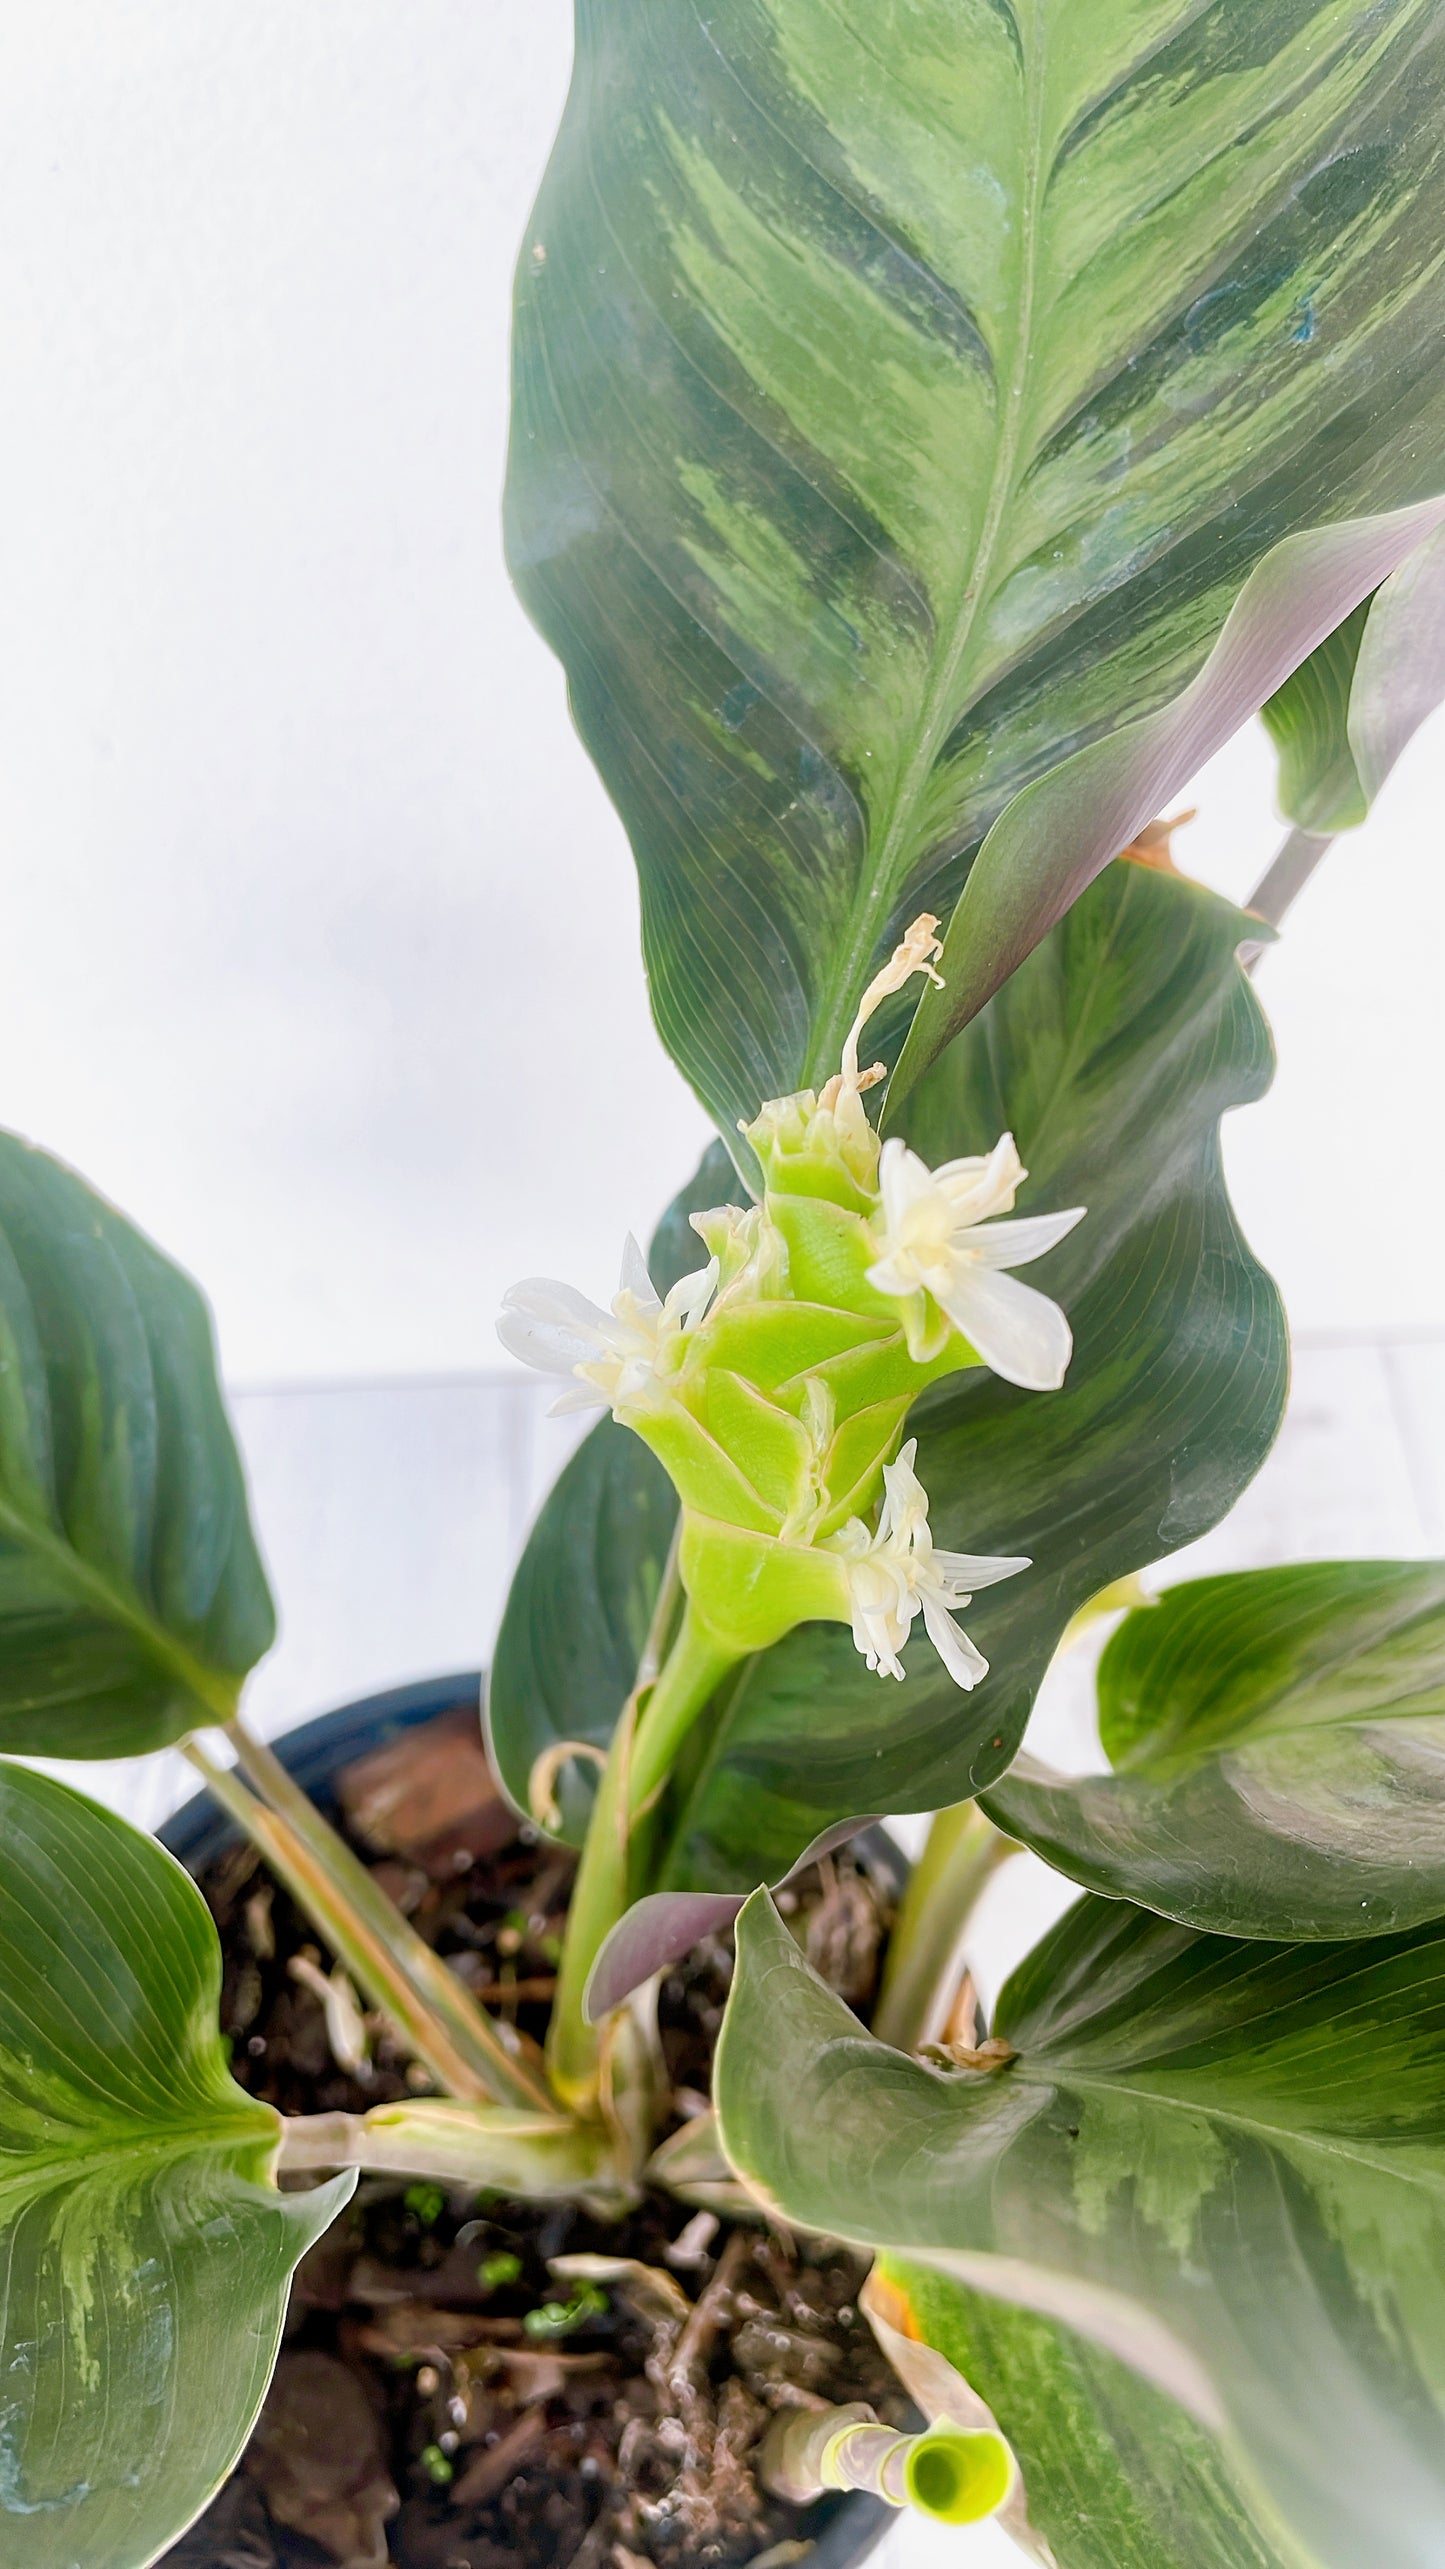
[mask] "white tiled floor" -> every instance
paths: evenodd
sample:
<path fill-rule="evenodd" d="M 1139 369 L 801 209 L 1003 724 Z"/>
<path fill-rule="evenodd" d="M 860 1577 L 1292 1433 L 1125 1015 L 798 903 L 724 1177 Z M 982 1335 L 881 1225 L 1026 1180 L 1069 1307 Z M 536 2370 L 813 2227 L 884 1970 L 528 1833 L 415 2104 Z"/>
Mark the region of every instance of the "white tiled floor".
<path fill-rule="evenodd" d="M 255 1679 L 249 1709 L 268 1736 L 353 1695 L 486 1660 L 513 1561 L 533 1514 L 579 1433 L 579 1422 L 547 1420 L 549 1385 L 503 1376 L 238 1393 L 234 1405 L 282 1620 L 280 1644 Z M 1309 1557 L 1425 1554 L 1445 1546 L 1445 1336 L 1297 1343 L 1293 1394 L 1279 1443 L 1258 1479 L 1222 1527 L 1168 1564 L 1167 1578 Z M 988 2001 L 1008 1968 L 1074 1895 L 1032 1858 L 1019 1858 L 999 1875 L 980 1918 L 976 1967 Z M 879 2569 L 1010 2569 L 1020 2556 L 995 2528 L 956 2533 L 909 2522 L 901 2522 L 875 2557 Z M 1089 1762 L 1092 1651 L 1082 1648 L 1052 1676 L 1036 1717 L 1035 1745 L 1060 1765 Z M 190 1791 L 190 1771 L 173 1755 L 137 1767 L 69 1768 L 70 1776 L 151 1826 Z M 903 1822 L 899 1835 L 913 1839 L 924 1824 Z"/>

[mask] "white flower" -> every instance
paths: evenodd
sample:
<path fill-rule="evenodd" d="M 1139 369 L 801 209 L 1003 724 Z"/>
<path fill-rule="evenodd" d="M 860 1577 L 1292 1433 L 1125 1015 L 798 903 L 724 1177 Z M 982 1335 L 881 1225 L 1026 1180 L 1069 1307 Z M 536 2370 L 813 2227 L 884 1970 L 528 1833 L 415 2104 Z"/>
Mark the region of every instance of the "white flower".
<path fill-rule="evenodd" d="M 562 1395 L 551 1414 L 592 1407 L 614 1408 L 646 1396 L 662 1378 L 676 1370 L 683 1339 L 699 1324 L 712 1298 L 720 1271 L 715 1257 L 706 1268 L 679 1280 L 662 1301 L 654 1291 L 638 1242 L 629 1234 L 624 1250 L 620 1286 L 608 1313 L 566 1283 L 530 1278 L 509 1289 L 497 1328 L 503 1346 L 536 1369 L 577 1378 L 579 1388 Z"/>
<path fill-rule="evenodd" d="M 881 1218 L 874 1230 L 882 1254 L 867 1275 L 878 1291 L 904 1300 L 904 1325 L 914 1356 L 941 1351 L 925 1297 L 929 1297 L 997 1374 L 1024 1388 L 1046 1390 L 1061 1386 L 1072 1351 L 1072 1336 L 1063 1311 L 1046 1296 L 1000 1271 L 1031 1262 L 1055 1246 L 1083 1217 L 1083 1208 L 1009 1222 L 990 1218 L 1011 1211 L 1017 1189 L 1027 1177 L 1011 1135 L 1006 1133 L 987 1157 L 960 1158 L 933 1171 L 898 1138 L 884 1143 L 879 1170 Z"/>
<path fill-rule="evenodd" d="M 905 1673 L 898 1656 L 920 1611 L 928 1634 L 951 1677 L 968 1691 L 987 1674 L 988 1662 L 953 1619 L 953 1609 L 967 1606 L 978 1589 L 999 1582 L 1032 1566 L 1026 1557 L 976 1557 L 935 1550 L 928 1528 L 928 1498 L 915 1474 L 916 1439 L 907 1442 L 895 1463 L 884 1468 L 885 1497 L 876 1534 L 854 1518 L 828 1546 L 843 1559 L 852 1609 L 852 1638 L 872 1669 L 901 1681 Z"/>

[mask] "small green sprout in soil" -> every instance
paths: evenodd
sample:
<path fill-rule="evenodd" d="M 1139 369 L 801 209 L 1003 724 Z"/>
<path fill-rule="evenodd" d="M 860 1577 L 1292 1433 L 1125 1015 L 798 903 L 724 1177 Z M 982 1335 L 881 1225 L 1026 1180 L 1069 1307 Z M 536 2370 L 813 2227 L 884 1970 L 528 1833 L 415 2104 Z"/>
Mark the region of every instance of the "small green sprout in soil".
<path fill-rule="evenodd" d="M 549 2301 L 523 2314 L 522 2326 L 530 2338 L 543 2341 L 568 2335 L 592 2319 L 606 2314 L 610 2306 L 608 2296 L 594 2284 L 580 2283 L 568 2302 Z"/>

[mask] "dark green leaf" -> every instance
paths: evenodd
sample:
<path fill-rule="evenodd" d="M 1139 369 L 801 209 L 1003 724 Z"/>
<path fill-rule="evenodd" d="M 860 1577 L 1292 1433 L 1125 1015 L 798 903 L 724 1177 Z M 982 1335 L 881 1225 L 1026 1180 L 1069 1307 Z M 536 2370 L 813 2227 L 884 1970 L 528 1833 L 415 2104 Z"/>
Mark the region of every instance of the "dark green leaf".
<path fill-rule="evenodd" d="M 1108 1582 L 1196 1538 L 1226 1512 L 1265 1455 L 1278 1425 L 1285 1389 L 1285 1331 L 1277 1294 L 1242 1242 L 1224 1190 L 1217 1132 L 1223 1111 L 1262 1092 L 1271 1070 L 1267 1032 L 1234 950 L 1250 923 L 1210 893 L 1130 863 L 1110 868 L 944 1057 L 910 1102 L 906 1134 L 930 1164 L 983 1148 L 1011 1128 L 1031 1174 L 1021 1211 L 1088 1206 L 1088 1219 L 1028 1275 L 1069 1312 L 1077 1345 L 1065 1389 L 1041 1396 L 977 1370 L 954 1377 L 926 1396 L 911 1416 L 937 1541 L 960 1551 L 1030 1554 L 1033 1570 L 980 1596 L 963 1620 L 993 1665 L 973 1695 L 960 1695 L 921 1636 L 908 1651 L 902 1687 L 870 1675 L 842 1627 L 807 1625 L 754 1665 L 705 1739 L 703 1765 L 687 1780 L 666 1878 L 673 1887 L 740 1888 L 780 1876 L 814 1835 L 850 1813 L 942 1807 L 992 1783 L 1015 1755 L 1036 1689 L 1070 1615 Z"/>
<path fill-rule="evenodd" d="M 630 1430 L 604 1417 L 562 1471 L 536 1522 L 511 1586 L 489 1674 L 485 1723 L 492 1757 L 504 1786 L 520 1811 L 531 1810 L 530 1781 L 536 1759 L 561 1741 L 583 1741 L 605 1750 L 635 1678 L 676 1523 L 677 1499 L 663 1468 Z M 554 1783 L 561 1837 L 580 1846 L 592 1805 L 596 1766 L 578 1760 L 563 1765 Z"/>
<path fill-rule="evenodd" d="M 244 2445 L 276 2360 L 292 2269 L 350 2195 L 352 2174 L 308 2192 L 282 2196 L 272 2182 L 280 2118 L 231 2082 L 217 2028 L 222 1956 L 201 1894 L 157 1844 L 63 1785 L 8 1764 L 0 1770 L 0 2259 L 4 2274 L 4 2401 L 0 2411 L 0 2555 L 9 2569 L 143 2569 L 204 2506 Z"/>
<path fill-rule="evenodd" d="M 1024 2478 L 1030 2524 L 1049 2546 L 1057 2569 L 1299 2569 L 1299 2554 L 1277 2550 L 1251 2517 L 1217 2440 L 1177 2404 L 1084 2336 L 930 2269 L 885 2259 L 870 2292 L 882 2285 L 893 2321 L 943 2354 L 986 2402 L 1014 2451 Z"/>
<path fill-rule="evenodd" d="M 247 1515 L 244 1480 L 219 1390 L 209 1315 L 197 1289 L 119 1214 L 65 1167 L 9 1135 L 0 1135 L 0 1748 L 78 1758 L 142 1754 L 234 1711 L 244 1675 L 274 1639 L 274 1616 Z"/>
<path fill-rule="evenodd" d="M 1116 1773 L 1071 1781 L 1022 1758 L 989 1795 L 989 1815 L 1076 1881 L 1203 1929 L 1245 1937 L 1323 1939 L 1381 1935 L 1445 1915 L 1445 1563 L 1314 1564 L 1185 1583 L 1128 1617 L 1108 1645 L 1098 1674 L 1102 1736 Z"/>
<path fill-rule="evenodd" d="M 1281 2518 L 1327 2569 L 1435 2569 L 1445 2498 L 1445 1933 L 1437 1926 L 1364 1945 L 1279 1947 L 1199 1936 L 1121 1903 L 1084 1899 L 1043 1942 L 1006 1987 L 992 2031 L 1018 2055 L 1001 2072 L 940 2074 L 873 2041 L 811 1970 L 765 1894 L 757 1893 L 739 1920 L 737 1969 L 714 2088 L 729 2160 L 788 2221 L 942 2267 L 962 2281 L 1077 2329 L 1134 2366 L 1230 2443 Z"/>
<path fill-rule="evenodd" d="M 1015 7 L 988 0 L 718 0 L 706 9 L 579 0 L 574 90 L 520 265 L 509 550 L 523 598 L 566 664 L 578 723 L 630 831 L 641 872 L 645 945 L 660 1030 L 726 1133 L 765 1098 L 830 1074 L 869 968 L 918 909 L 948 910 L 973 850 L 1019 788 L 1130 718 L 1170 704 L 1199 669 L 1250 573 L 1281 539 L 1424 497 L 1445 477 L 1445 357 L 1437 319 L 1445 24 L 1432 0 L 1093 0 Z M 1311 554 L 1290 565 L 1280 627 L 1232 718 L 1241 720 L 1394 564 Z M 1052 816 L 1041 858 L 1068 859 Z M 987 924 L 998 978 L 998 902 Z"/>

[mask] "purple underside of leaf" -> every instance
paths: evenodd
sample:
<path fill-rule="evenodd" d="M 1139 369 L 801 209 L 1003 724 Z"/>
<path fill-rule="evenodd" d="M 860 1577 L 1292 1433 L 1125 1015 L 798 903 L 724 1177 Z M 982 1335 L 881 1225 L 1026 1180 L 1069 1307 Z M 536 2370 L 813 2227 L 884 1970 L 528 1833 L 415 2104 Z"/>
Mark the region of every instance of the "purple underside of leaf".
<path fill-rule="evenodd" d="M 1348 724 L 1351 745 L 1365 795 L 1372 800 L 1416 730 L 1445 698 L 1445 528 L 1441 528 L 1415 549 L 1381 588 L 1370 614 L 1359 655 L 1351 695 Z"/>
<path fill-rule="evenodd" d="M 944 988 L 926 989 L 890 1087 L 890 1113 L 945 1045 L 979 1010 L 1109 862 L 1366 596 L 1397 572 L 1445 523 L 1445 497 L 1406 509 L 1286 537 L 1256 565 L 1198 676 L 1170 704 L 1074 754 L 1017 795 L 988 832 L 949 925 L 942 962 Z"/>
<path fill-rule="evenodd" d="M 682 1959 L 705 1936 L 725 1930 L 737 1920 L 747 1894 L 658 1893 L 637 1901 L 607 1936 L 594 1961 L 583 1998 L 587 2022 L 597 2024 L 655 1974 Z M 839 1822 L 813 1840 L 774 1889 L 781 1889 L 809 1866 L 878 1822 L 870 1816 Z"/>

